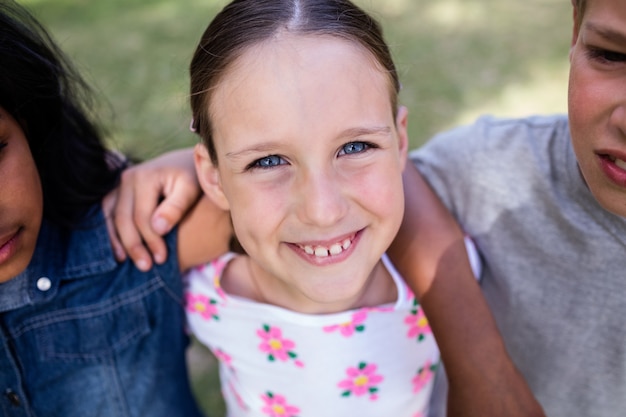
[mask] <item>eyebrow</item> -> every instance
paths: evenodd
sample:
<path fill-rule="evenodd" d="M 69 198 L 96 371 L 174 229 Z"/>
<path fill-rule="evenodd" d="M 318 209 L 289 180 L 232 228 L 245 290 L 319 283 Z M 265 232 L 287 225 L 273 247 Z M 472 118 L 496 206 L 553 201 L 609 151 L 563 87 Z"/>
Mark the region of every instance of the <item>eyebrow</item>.
<path fill-rule="evenodd" d="M 359 127 L 346 129 L 337 136 L 337 138 L 357 138 L 363 136 L 370 136 L 374 135 L 383 136 L 389 136 L 393 130 L 388 126 L 374 126 L 372 127 Z M 271 153 L 282 144 L 279 142 L 267 141 L 269 142 L 264 142 L 249 148 L 238 151 L 225 153 L 225 157 L 231 159 L 236 159 L 244 156 L 250 153 Z"/>
<path fill-rule="evenodd" d="M 338 136 L 344 138 L 353 137 L 375 135 L 389 135 L 391 132 L 391 128 L 388 126 L 374 126 L 372 127 L 364 127 L 350 128 L 346 130 Z"/>
<path fill-rule="evenodd" d="M 616 43 L 626 43 L 626 34 L 617 31 L 613 29 L 598 25 L 592 22 L 588 22 L 585 26 L 589 30 L 597 34 L 607 40 Z"/>

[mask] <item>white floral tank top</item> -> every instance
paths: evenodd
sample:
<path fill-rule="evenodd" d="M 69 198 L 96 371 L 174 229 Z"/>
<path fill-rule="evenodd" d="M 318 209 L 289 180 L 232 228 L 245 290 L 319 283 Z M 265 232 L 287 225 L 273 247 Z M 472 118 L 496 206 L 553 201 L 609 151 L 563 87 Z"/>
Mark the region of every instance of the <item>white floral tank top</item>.
<path fill-rule="evenodd" d="M 440 361 L 439 352 L 424 313 L 415 298 L 386 257 L 382 259 L 397 285 L 398 297 L 396 303 L 332 314 L 316 315 L 304 314 L 226 294 L 220 287 L 220 279 L 225 266 L 236 255 L 228 254 L 213 262 L 193 269 L 187 274 L 186 309 L 189 328 L 197 338 L 210 349 L 219 360 L 222 389 L 230 417 L 426 417 L 435 373 Z"/>

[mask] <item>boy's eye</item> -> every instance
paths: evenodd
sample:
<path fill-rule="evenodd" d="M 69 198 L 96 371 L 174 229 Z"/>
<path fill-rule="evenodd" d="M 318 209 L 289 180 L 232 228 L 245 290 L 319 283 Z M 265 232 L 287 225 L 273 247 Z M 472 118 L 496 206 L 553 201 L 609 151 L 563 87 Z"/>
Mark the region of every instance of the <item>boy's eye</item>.
<path fill-rule="evenodd" d="M 0 142 L 0 153 L 8 144 L 7 142 Z"/>
<path fill-rule="evenodd" d="M 270 168 L 281 165 L 285 163 L 284 159 L 277 155 L 269 155 L 259 159 L 255 161 L 250 164 L 249 168 L 258 168 L 265 169 Z"/>
<path fill-rule="evenodd" d="M 589 55 L 591 59 L 602 62 L 609 63 L 615 63 L 626 62 L 626 54 L 599 48 L 591 48 L 589 51 Z"/>
<path fill-rule="evenodd" d="M 371 146 L 364 142 L 351 142 L 346 144 L 340 149 L 339 155 L 353 154 L 360 153 L 368 149 Z"/>

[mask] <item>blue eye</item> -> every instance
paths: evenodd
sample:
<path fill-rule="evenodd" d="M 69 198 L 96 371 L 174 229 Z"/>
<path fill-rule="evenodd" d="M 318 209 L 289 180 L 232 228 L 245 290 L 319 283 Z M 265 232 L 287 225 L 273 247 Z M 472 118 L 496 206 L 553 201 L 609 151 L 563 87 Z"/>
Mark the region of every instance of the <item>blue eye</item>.
<path fill-rule="evenodd" d="M 275 167 L 281 165 L 285 163 L 284 159 L 277 155 L 269 155 L 259 159 L 250 164 L 249 168 L 258 168 L 265 169 Z"/>
<path fill-rule="evenodd" d="M 341 149 L 339 153 L 340 155 L 361 153 L 370 148 L 370 147 L 371 146 L 364 142 L 352 142 L 345 144 Z"/>

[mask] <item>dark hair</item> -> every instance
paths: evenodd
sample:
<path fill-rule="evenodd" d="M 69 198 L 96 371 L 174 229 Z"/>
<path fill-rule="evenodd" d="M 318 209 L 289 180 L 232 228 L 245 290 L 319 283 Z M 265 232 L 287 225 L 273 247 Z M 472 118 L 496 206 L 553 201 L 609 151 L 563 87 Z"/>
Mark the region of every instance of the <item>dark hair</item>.
<path fill-rule="evenodd" d="M 91 91 L 46 31 L 29 12 L 11 0 L 0 0 L 0 106 L 13 116 L 25 133 L 42 183 L 45 218 L 62 226 L 72 227 L 89 206 L 101 200 L 117 183 L 121 167 L 114 156 L 107 151 L 101 137 L 101 133 L 86 110 L 92 105 Z"/>
<path fill-rule="evenodd" d="M 348 0 L 233 0 L 211 22 L 202 36 L 191 62 L 190 68 L 191 88 L 191 104 L 194 129 L 204 140 L 213 163 L 217 164 L 215 148 L 212 137 L 212 126 L 209 115 L 209 107 L 212 89 L 216 86 L 227 67 L 250 47 L 273 37 L 277 32 L 282 31 L 297 34 L 316 34 L 340 37 L 358 44 L 370 52 L 390 78 L 392 109 L 396 111 L 398 94 L 400 86 L 397 72 L 389 49 L 384 40 L 381 27 L 371 16 Z"/>

